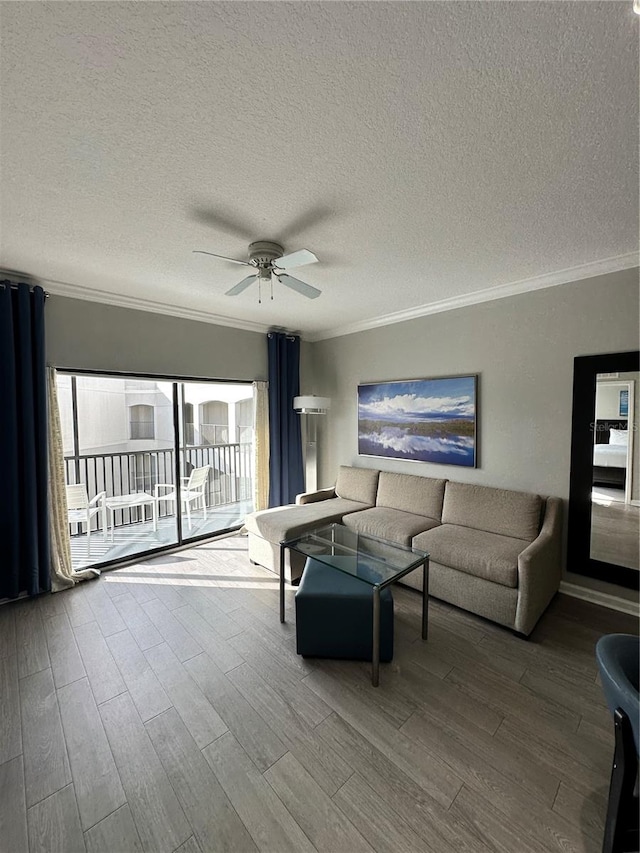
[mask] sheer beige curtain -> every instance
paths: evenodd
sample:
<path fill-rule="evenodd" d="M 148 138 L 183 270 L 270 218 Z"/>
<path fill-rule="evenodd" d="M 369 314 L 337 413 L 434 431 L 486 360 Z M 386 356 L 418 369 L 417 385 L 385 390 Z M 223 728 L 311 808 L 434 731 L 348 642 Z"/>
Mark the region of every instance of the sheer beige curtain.
<path fill-rule="evenodd" d="M 48 490 L 52 592 L 56 592 L 73 586 L 79 581 L 97 576 L 101 573 L 96 569 L 88 569 L 75 572 L 72 566 L 67 508 L 63 444 L 57 395 L 57 374 L 55 368 L 48 366 L 47 371 L 48 401 Z"/>
<path fill-rule="evenodd" d="M 268 383 L 264 381 L 257 381 L 253 383 L 254 395 L 254 468 L 255 472 L 254 493 L 255 510 L 260 510 L 268 508 L 269 496 L 269 425 L 268 402 Z"/>

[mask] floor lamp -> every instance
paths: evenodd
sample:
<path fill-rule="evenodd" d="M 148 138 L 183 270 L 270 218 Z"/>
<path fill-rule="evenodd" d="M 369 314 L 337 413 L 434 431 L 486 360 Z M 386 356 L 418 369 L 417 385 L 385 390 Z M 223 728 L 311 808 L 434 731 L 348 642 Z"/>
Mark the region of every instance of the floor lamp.
<path fill-rule="evenodd" d="M 300 414 L 307 416 L 305 420 L 305 432 L 306 436 L 305 449 L 305 491 L 316 491 L 317 484 L 317 416 L 326 414 L 330 406 L 330 398 L 312 395 L 294 397 L 293 405 L 294 410 Z"/>

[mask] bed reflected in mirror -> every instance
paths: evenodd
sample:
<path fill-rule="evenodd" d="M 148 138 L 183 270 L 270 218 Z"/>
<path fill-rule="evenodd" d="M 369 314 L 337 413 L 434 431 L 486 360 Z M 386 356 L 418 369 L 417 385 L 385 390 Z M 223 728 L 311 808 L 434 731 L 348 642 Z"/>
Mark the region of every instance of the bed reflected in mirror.
<path fill-rule="evenodd" d="M 637 382 L 640 376 L 636 371 L 625 373 L 600 374 L 596 376 L 592 490 L 591 495 L 591 519 L 590 558 L 601 562 L 611 563 L 636 570 L 640 569 L 640 478 L 637 471 L 638 453 L 634 451 L 633 435 L 639 416 L 637 411 L 640 400 L 636 395 Z"/>

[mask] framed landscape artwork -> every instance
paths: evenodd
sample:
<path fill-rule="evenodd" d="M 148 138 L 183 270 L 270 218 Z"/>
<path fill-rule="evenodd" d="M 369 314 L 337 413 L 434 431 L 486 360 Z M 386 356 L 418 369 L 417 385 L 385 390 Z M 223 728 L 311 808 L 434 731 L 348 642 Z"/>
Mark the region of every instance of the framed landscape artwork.
<path fill-rule="evenodd" d="M 628 417 L 629 413 L 629 389 L 624 389 L 619 392 L 619 417 Z"/>
<path fill-rule="evenodd" d="M 477 375 L 364 384 L 358 385 L 358 453 L 364 455 L 472 467 L 476 467 L 477 407 Z"/>

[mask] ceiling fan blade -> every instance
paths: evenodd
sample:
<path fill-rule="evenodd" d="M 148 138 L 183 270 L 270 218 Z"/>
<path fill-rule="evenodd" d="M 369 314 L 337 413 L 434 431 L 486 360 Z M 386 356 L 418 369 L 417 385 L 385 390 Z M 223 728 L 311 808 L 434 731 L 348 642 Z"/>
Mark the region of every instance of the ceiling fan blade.
<path fill-rule="evenodd" d="M 253 283 L 256 281 L 257 275 L 252 275 L 247 277 L 234 286 L 224 294 L 230 296 L 235 296 L 241 293 Z"/>
<path fill-rule="evenodd" d="M 302 249 L 283 256 L 274 262 L 277 267 L 289 269 L 318 262 L 318 258 L 310 251 L 306 249 Z"/>
<path fill-rule="evenodd" d="M 193 253 L 198 253 L 207 255 L 215 257 L 230 262 L 243 265 L 247 265 L 252 266 L 249 262 L 235 259 L 209 252 L 201 250 L 193 250 Z"/>
<path fill-rule="evenodd" d="M 314 299 L 321 295 L 321 291 L 314 287 L 293 277 L 286 274 L 278 274 L 277 277 L 282 284 L 299 293 L 309 298 Z"/>

